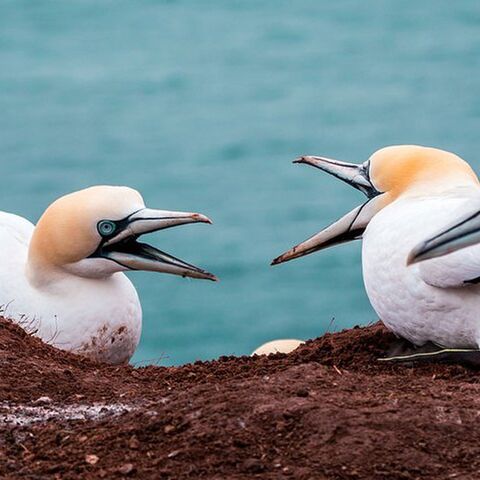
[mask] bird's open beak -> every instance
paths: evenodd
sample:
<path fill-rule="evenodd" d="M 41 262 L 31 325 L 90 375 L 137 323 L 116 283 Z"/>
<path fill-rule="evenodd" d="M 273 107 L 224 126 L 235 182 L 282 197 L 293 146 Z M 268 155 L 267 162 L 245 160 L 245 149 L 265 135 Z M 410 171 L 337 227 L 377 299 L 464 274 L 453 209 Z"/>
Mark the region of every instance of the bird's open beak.
<path fill-rule="evenodd" d="M 137 242 L 139 235 L 190 223 L 212 223 L 210 219 L 202 214 L 149 209 L 145 208 L 118 222 L 117 232 L 100 245 L 94 255 L 103 257 L 113 261 L 131 270 L 142 270 L 169 273 L 182 276 L 217 281 L 215 275 L 170 255 L 148 244 Z"/>
<path fill-rule="evenodd" d="M 416 246 L 410 253 L 407 259 L 407 266 L 425 260 L 443 256 L 461 249 L 480 243 L 480 212 L 478 211 L 461 221 L 447 228 Z"/>
<path fill-rule="evenodd" d="M 337 221 L 320 232 L 281 255 L 273 260 L 272 265 L 276 265 L 293 259 L 301 257 L 325 248 L 361 238 L 371 218 L 380 210 L 382 202 L 380 193 L 375 188 L 369 178 L 368 165 L 357 165 L 321 157 L 306 156 L 298 159 L 293 163 L 301 163 L 311 165 L 333 175 L 361 191 L 370 198 L 362 205 L 357 207 Z"/>

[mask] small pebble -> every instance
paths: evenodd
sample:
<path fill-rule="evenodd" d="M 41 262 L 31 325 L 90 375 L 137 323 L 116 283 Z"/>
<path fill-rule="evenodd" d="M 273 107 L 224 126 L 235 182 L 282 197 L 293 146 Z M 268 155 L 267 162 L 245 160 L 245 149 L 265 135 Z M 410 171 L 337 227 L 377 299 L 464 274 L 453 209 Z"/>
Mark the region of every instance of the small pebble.
<path fill-rule="evenodd" d="M 309 395 L 309 394 L 308 390 L 304 389 L 299 389 L 298 391 L 297 389 L 296 395 L 299 397 L 308 397 Z"/>
<path fill-rule="evenodd" d="M 175 450 L 171 452 L 166 456 L 169 458 L 173 458 L 177 456 L 177 455 L 181 453 L 181 450 Z"/>
<path fill-rule="evenodd" d="M 136 436 L 134 435 L 130 438 L 129 443 L 129 448 L 132 449 L 136 450 L 137 449 L 140 447 L 140 442 Z"/>
<path fill-rule="evenodd" d="M 99 458 L 97 455 L 93 454 L 87 454 L 85 457 L 85 461 L 89 464 L 91 465 L 95 465 L 99 460 Z"/>
<path fill-rule="evenodd" d="M 117 471 L 123 475 L 127 475 L 134 472 L 134 467 L 132 463 L 127 463 L 123 465 Z"/>
<path fill-rule="evenodd" d="M 247 459 L 243 462 L 242 469 L 251 473 L 259 473 L 265 470 L 265 467 L 263 463 L 259 460 L 255 458 L 250 458 L 248 459 Z"/>

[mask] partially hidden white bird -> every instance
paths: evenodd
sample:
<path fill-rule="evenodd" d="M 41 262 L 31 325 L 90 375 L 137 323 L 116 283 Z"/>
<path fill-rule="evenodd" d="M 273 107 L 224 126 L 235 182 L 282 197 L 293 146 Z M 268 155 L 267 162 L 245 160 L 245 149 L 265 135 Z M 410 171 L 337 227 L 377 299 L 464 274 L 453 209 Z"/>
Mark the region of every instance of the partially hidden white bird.
<path fill-rule="evenodd" d="M 53 346 L 102 361 L 115 364 L 128 362 L 139 342 L 142 320 L 141 304 L 134 286 L 123 272 L 131 270 L 146 270 L 202 279 L 217 280 L 214 275 L 136 240 L 140 235 L 180 225 L 197 222 L 212 223 L 202 214 L 148 209 L 139 192 L 127 187 L 95 186 L 61 197 L 50 205 L 35 226 L 24 218 L 10 213 L 0 212 L 0 304 L 5 315 Z"/>
<path fill-rule="evenodd" d="M 260 355 L 270 355 L 278 353 L 289 353 L 297 349 L 301 345 L 305 343 L 304 341 L 296 339 L 279 339 L 267 342 L 258 347 L 252 352 L 251 356 Z"/>
<path fill-rule="evenodd" d="M 386 147 L 376 152 L 366 162 L 358 165 L 316 156 L 304 156 L 294 162 L 313 166 L 333 175 L 366 194 L 368 200 L 322 231 L 275 259 L 271 264 L 277 264 L 300 257 L 334 245 L 356 239 L 363 238 L 362 253 L 363 279 L 371 304 L 387 328 L 416 346 L 434 345 L 439 347 L 433 355 L 442 349 L 448 350 L 479 349 L 480 343 L 480 187 L 478 178 L 470 166 L 455 154 L 433 148 L 406 145 Z M 422 348 L 413 354 L 423 355 Z M 430 346 L 425 352 L 431 352 Z"/>

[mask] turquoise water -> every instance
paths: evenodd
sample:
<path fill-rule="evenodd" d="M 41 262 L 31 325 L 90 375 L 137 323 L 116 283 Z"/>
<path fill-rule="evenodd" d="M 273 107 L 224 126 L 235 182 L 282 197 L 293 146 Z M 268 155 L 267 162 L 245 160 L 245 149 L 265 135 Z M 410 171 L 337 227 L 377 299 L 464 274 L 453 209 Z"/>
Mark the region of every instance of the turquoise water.
<path fill-rule="evenodd" d="M 4 0 L 0 2 L 0 160 L 2 168 L 1 208 L 36 220 L 49 202 L 67 192 L 94 184 L 127 184 L 141 191 L 150 207 L 198 211 L 210 215 L 215 226 L 194 225 L 150 235 L 149 241 L 167 251 L 206 268 L 222 278 L 218 284 L 149 273 L 131 273 L 144 307 L 144 333 L 134 361 L 167 365 L 231 354 L 247 354 L 262 342 L 279 337 L 313 338 L 325 331 L 376 320 L 362 286 L 359 241 L 277 267 L 269 267 L 270 259 L 340 216 L 362 200 L 361 194 L 311 168 L 291 165 L 292 158 L 307 152 L 361 163 L 381 145 L 405 143 L 432 145 L 455 151 L 479 168 L 480 116 L 480 3 L 472 1 L 359 1 L 322 2 L 318 0 L 168 1 L 34 1 Z"/>

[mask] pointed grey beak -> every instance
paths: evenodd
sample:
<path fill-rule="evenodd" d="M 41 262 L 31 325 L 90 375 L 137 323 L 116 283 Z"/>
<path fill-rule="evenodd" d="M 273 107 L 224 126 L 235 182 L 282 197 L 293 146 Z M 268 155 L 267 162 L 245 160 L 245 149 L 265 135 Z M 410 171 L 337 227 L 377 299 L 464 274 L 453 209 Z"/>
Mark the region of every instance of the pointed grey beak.
<path fill-rule="evenodd" d="M 104 247 L 132 236 L 137 236 L 177 226 L 193 223 L 205 223 L 212 224 L 212 221 L 204 215 L 197 213 L 172 211 L 143 208 L 123 220 L 124 225 L 119 229 L 118 233 L 108 239 L 104 244 Z"/>
<path fill-rule="evenodd" d="M 359 165 L 331 159 L 325 157 L 311 156 L 302 156 L 294 161 L 293 163 L 304 164 L 310 165 L 332 175 L 364 193 L 369 199 L 379 194 L 379 193 L 372 184 L 369 177 L 369 162 Z"/>
<path fill-rule="evenodd" d="M 216 281 L 215 275 L 166 253 L 150 245 L 138 242 L 137 239 L 140 235 L 190 223 L 212 223 L 210 219 L 204 215 L 197 213 L 156 210 L 144 208 L 124 219 L 111 223 L 115 225 L 115 231 L 103 241 L 92 257 L 102 257 L 113 261 L 129 270 L 139 270 L 160 272 L 194 278 Z"/>
<path fill-rule="evenodd" d="M 449 227 L 418 245 L 411 251 L 407 259 L 407 265 L 417 263 L 425 260 L 443 256 L 461 249 L 480 243 L 480 211 L 475 212 L 463 220 Z"/>
<path fill-rule="evenodd" d="M 272 265 L 283 263 L 338 244 L 361 238 L 369 222 L 381 207 L 381 195 L 372 184 L 369 178 L 369 164 L 357 165 L 321 157 L 311 156 L 303 156 L 293 162 L 311 165 L 320 169 L 338 178 L 364 193 L 370 199 L 362 205 L 357 207 L 337 221 L 318 233 L 279 256 L 272 261 Z"/>

